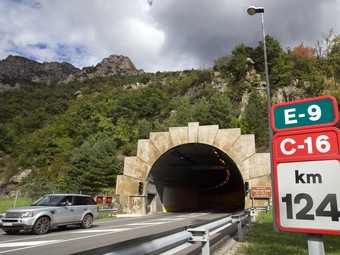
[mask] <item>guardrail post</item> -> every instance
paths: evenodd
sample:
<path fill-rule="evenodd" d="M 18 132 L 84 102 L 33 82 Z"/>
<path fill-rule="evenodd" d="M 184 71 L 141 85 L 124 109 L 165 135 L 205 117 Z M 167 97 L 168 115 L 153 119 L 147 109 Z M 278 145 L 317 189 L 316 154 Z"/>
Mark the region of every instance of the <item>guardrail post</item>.
<path fill-rule="evenodd" d="M 239 214 L 235 215 L 232 215 L 232 221 L 233 223 L 237 222 L 238 237 L 238 241 L 243 241 L 243 233 L 242 226 L 241 215 Z"/>
<path fill-rule="evenodd" d="M 256 221 L 257 211 L 255 208 L 251 208 L 250 211 L 251 221 L 254 222 Z"/>
<path fill-rule="evenodd" d="M 189 241 L 194 242 L 201 242 L 202 250 L 202 255 L 210 255 L 210 249 L 209 234 L 209 230 L 207 229 L 203 229 L 195 228 L 197 229 L 190 228 L 187 231 L 191 233 L 192 236 L 191 237 L 189 240 Z"/>
<path fill-rule="evenodd" d="M 249 214 L 248 218 L 248 222 L 250 225 L 251 227 L 252 223 L 256 221 L 256 211 L 257 213 L 256 209 L 252 208 L 251 208 L 246 211 L 245 212 L 248 216 Z"/>

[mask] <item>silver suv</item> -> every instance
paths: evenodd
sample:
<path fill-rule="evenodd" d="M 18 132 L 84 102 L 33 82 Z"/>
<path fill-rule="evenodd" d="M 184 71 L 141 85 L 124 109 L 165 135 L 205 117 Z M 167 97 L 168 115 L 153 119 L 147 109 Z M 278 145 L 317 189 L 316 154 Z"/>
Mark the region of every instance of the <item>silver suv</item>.
<path fill-rule="evenodd" d="M 93 220 L 98 218 L 99 212 L 98 206 L 91 196 L 79 194 L 49 194 L 42 197 L 30 206 L 8 209 L 4 214 L 0 221 L 0 227 L 8 234 L 15 234 L 22 230 L 27 230 L 31 231 L 35 234 L 44 234 L 48 232 L 51 227 L 65 228 L 68 225 L 79 225 L 83 228 L 89 228 L 92 226 Z"/>

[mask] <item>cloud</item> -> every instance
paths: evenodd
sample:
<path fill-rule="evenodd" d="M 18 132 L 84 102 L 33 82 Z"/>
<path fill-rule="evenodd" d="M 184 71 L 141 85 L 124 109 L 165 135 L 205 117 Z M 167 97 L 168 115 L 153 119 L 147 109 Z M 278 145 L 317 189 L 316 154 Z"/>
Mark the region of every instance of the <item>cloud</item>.
<path fill-rule="evenodd" d="M 311 47 L 333 28 L 336 35 L 340 32 L 340 0 L 287 0 L 283 1 L 275 0 L 199 0 L 154 0 L 151 6 L 147 0 L 71 0 L 0 0 L 0 21 L 2 25 L 0 29 L 0 60 L 10 55 L 20 55 L 39 61 L 66 61 L 80 68 L 97 64 L 104 58 L 112 54 L 128 56 L 137 67 L 152 72 L 204 68 L 210 68 L 216 59 L 224 55 L 228 55 L 235 46 L 241 43 L 255 47 L 262 38 L 260 15 L 250 16 L 245 12 L 249 5 L 263 6 L 266 32 L 280 42 L 283 48 L 292 48 L 301 43 Z"/>

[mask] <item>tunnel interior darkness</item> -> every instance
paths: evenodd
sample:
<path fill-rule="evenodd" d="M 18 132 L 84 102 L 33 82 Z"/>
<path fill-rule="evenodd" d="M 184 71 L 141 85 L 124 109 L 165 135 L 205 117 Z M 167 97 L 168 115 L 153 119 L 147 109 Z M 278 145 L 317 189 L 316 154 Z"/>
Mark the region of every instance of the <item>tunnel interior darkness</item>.
<path fill-rule="evenodd" d="M 147 190 L 148 204 L 157 203 L 157 199 L 167 211 L 173 211 L 186 209 L 209 208 L 213 207 L 220 208 L 227 208 L 232 211 L 240 210 L 244 208 L 244 185 L 242 176 L 238 168 L 231 158 L 224 152 L 210 145 L 198 143 L 189 143 L 177 146 L 169 150 L 159 157 L 152 167 L 148 179 L 149 186 Z M 160 206 L 154 205 L 155 209 Z M 153 210 L 159 211 L 158 208 Z M 173 190 L 168 192 L 165 190 Z"/>

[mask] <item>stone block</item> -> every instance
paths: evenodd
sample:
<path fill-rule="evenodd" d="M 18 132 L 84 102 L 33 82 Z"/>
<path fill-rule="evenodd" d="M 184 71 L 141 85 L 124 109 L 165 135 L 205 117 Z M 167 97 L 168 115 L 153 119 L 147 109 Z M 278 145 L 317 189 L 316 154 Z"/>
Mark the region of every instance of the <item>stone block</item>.
<path fill-rule="evenodd" d="M 146 180 L 148 176 L 151 166 L 149 165 L 144 161 L 137 157 L 126 157 L 124 161 L 124 175 L 143 180 Z"/>
<path fill-rule="evenodd" d="M 230 148 L 227 152 L 227 153 L 233 160 L 236 164 L 237 164 L 245 160 L 254 154 L 255 154 L 255 140 L 254 135 L 241 135 Z"/>
<path fill-rule="evenodd" d="M 212 145 L 214 142 L 219 129 L 219 126 L 217 125 L 211 125 L 207 126 L 200 126 L 198 132 L 198 142 L 200 143 Z"/>
<path fill-rule="evenodd" d="M 188 142 L 191 143 L 197 143 L 198 141 L 198 137 L 199 123 L 197 122 L 190 122 L 192 123 L 188 123 Z"/>
<path fill-rule="evenodd" d="M 152 142 L 148 139 L 140 139 L 139 141 L 138 139 L 137 157 L 138 157 L 150 165 L 152 165 L 160 156 L 161 155 L 159 151 Z"/>
<path fill-rule="evenodd" d="M 251 179 L 260 176 L 262 176 L 270 174 L 270 154 L 268 153 L 256 153 L 247 158 L 238 164 L 239 169 L 242 175 L 245 180 Z"/>
<path fill-rule="evenodd" d="M 170 135 L 169 132 L 154 132 L 150 133 L 150 140 L 158 150 L 161 155 L 171 148 L 175 146 L 174 145 Z"/>
<path fill-rule="evenodd" d="M 225 152 L 227 152 L 230 148 L 241 135 L 241 129 L 237 128 L 233 129 L 222 129 L 218 130 L 217 135 L 216 133 L 215 139 L 213 145 L 214 146 Z"/>
<path fill-rule="evenodd" d="M 133 194 L 137 194 L 138 192 L 138 182 L 141 181 L 137 179 L 129 176 L 123 175 L 118 175 L 117 178 L 116 190 L 116 194 L 122 194 L 126 195 Z"/>
<path fill-rule="evenodd" d="M 175 146 L 188 143 L 189 142 L 188 135 L 188 127 L 170 127 L 169 130 L 170 135 L 172 139 L 174 146 Z"/>

